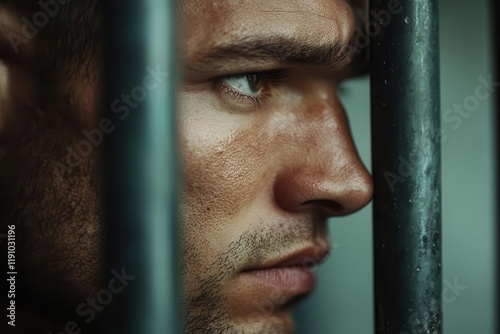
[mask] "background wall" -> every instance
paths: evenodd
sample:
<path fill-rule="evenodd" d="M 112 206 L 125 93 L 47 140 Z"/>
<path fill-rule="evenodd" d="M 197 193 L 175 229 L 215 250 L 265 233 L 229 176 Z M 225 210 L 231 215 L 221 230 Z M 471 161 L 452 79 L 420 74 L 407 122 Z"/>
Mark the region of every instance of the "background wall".
<path fill-rule="evenodd" d="M 494 334 L 494 216 L 494 205 L 493 98 L 475 98 L 477 87 L 492 74 L 490 35 L 490 12 L 487 0 L 441 0 L 441 66 L 443 150 L 442 173 L 443 197 L 443 284 L 445 296 L 444 303 L 444 334 Z M 330 226 L 334 249 L 330 258 L 319 270 L 319 285 L 317 291 L 297 309 L 298 333 L 313 334 L 317 333 L 356 334 L 373 333 L 372 248 L 371 205 L 358 213 L 344 218 L 332 219 Z M 341 95 L 350 119 L 353 133 L 363 161 L 371 170 L 370 141 L 369 85 L 368 77 L 347 82 Z M 458 119 L 453 107 L 468 104 L 470 110 Z M 483 88 L 481 94 L 488 91 Z"/>

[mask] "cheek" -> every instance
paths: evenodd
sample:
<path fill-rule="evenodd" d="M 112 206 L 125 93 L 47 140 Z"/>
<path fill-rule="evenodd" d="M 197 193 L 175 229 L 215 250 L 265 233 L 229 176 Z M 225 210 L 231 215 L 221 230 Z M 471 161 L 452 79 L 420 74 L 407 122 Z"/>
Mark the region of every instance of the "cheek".
<path fill-rule="evenodd" d="M 180 217 L 182 229 L 183 265 L 187 276 L 182 279 L 187 291 L 196 287 L 214 268 L 210 266 L 221 254 L 226 251 L 234 238 L 238 239 L 246 228 L 242 219 L 245 209 L 251 206 L 262 182 L 259 177 L 262 173 L 262 156 L 252 147 L 248 130 L 237 130 L 235 124 L 230 125 L 216 121 L 198 118 L 186 123 L 180 127 L 180 148 L 183 179 L 180 195 Z"/>
<path fill-rule="evenodd" d="M 204 219 L 211 217 L 220 220 L 232 217 L 249 205 L 256 188 L 260 187 L 258 177 L 261 173 L 262 165 L 262 156 L 256 146 L 252 144 L 250 130 L 238 130 L 234 124 L 222 124 L 208 120 L 198 119 L 185 126 L 181 132 L 181 161 L 183 173 L 183 197 L 189 201 L 189 210 Z"/>
<path fill-rule="evenodd" d="M 182 92 L 180 96 L 178 129 L 181 165 L 183 177 L 183 182 L 181 190 L 181 208 L 188 217 L 189 226 L 198 223 L 205 225 L 210 221 L 216 220 L 219 225 L 225 220 L 230 219 L 249 206 L 256 191 L 262 182 L 260 177 L 265 167 L 263 153 L 259 148 L 261 144 L 255 133 L 256 119 L 247 115 L 233 114 L 220 110 L 206 94 Z"/>

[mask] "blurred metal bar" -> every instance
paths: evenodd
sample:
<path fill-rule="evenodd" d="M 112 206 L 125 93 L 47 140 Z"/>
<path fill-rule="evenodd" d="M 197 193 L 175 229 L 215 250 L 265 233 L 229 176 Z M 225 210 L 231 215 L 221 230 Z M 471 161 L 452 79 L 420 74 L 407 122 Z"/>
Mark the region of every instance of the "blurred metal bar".
<path fill-rule="evenodd" d="M 441 210 L 440 147 L 440 92 L 439 75 L 438 0 L 411 0 L 407 1 L 381 0 L 371 0 L 370 10 L 380 15 L 370 15 L 375 21 L 371 22 L 371 85 L 373 174 L 375 186 L 374 203 L 374 253 L 375 333 L 415 334 L 420 333 L 442 333 L 441 289 Z"/>
<path fill-rule="evenodd" d="M 180 333 L 179 312 L 180 308 L 177 279 L 176 179 L 177 175 L 175 116 L 175 79 L 176 2 L 172 0 L 110 0 L 103 2 L 106 39 L 105 54 L 107 61 L 105 69 L 106 81 L 105 118 L 113 123 L 112 131 L 107 135 L 103 159 L 105 235 L 107 262 L 104 273 L 107 280 L 112 278 L 111 270 L 133 277 L 122 291 L 114 296 L 110 312 L 106 311 L 106 333 L 134 334 L 155 333 Z"/>
<path fill-rule="evenodd" d="M 496 77 L 495 82 L 500 82 L 500 21 L 498 18 L 500 14 L 500 2 L 497 0 L 491 0 L 490 4 L 492 9 L 490 19 L 491 19 L 493 31 L 493 55 Z M 496 105 L 494 105 L 494 119 L 496 126 L 494 130 L 496 149 L 496 172 L 495 177 L 497 182 L 492 184 L 497 184 L 500 179 L 500 114 L 500 95 L 497 88 L 494 93 L 496 96 Z M 495 214 L 497 223 L 495 227 L 496 231 L 496 238 L 495 247 L 497 251 L 495 252 L 497 269 L 496 267 L 494 282 L 500 282 L 500 206 L 497 206 Z M 497 311 L 492 314 L 498 314 L 500 311 L 500 287 L 495 284 L 496 294 L 495 307 Z M 497 316 L 495 325 L 496 333 L 500 333 L 500 318 Z M 495 195 L 497 202 L 500 200 L 500 193 L 497 187 L 496 189 Z"/>

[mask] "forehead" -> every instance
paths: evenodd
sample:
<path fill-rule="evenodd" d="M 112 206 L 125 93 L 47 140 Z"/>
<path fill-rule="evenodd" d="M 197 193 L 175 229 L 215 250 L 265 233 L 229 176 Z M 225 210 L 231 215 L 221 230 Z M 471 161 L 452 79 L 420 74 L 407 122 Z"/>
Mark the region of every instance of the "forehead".
<path fill-rule="evenodd" d="M 218 44 L 236 43 L 251 37 L 262 39 L 269 37 L 293 38 L 305 41 L 309 44 L 325 44 L 333 40 L 341 42 L 348 41 L 353 34 L 355 26 L 353 12 L 349 3 L 344 0 L 216 0 L 212 1 L 202 0 L 182 0 L 181 9 L 184 36 L 183 45 L 185 53 L 198 52 L 205 48 L 211 48 Z"/>

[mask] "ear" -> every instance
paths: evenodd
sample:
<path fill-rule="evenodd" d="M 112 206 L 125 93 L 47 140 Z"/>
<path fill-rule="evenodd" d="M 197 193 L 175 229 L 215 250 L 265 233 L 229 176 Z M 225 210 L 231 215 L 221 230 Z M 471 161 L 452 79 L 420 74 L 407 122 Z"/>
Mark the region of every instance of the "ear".
<path fill-rule="evenodd" d="M 0 6 L 0 157 L 6 154 L 10 146 L 18 137 L 22 135 L 31 121 L 35 103 L 35 94 L 36 75 L 34 65 L 34 61 L 35 35 L 30 38 L 25 37 L 27 29 L 20 13 L 8 8 Z"/>

